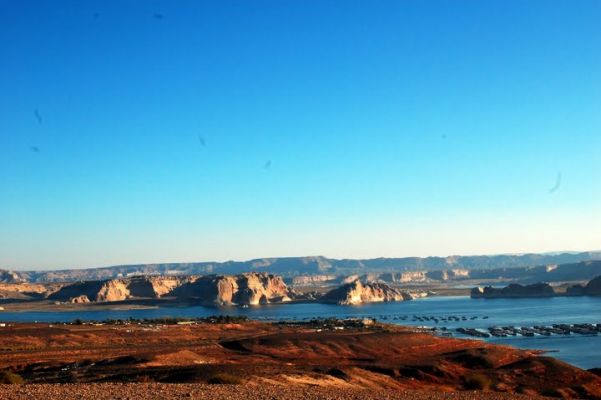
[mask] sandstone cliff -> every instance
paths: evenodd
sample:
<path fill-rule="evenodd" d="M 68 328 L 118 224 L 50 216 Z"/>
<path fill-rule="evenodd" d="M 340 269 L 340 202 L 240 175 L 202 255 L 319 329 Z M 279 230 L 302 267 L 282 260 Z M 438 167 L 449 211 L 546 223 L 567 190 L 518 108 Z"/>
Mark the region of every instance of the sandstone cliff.
<path fill-rule="evenodd" d="M 158 298 L 170 295 L 176 288 L 184 284 L 195 281 L 199 277 L 193 276 L 139 276 L 127 279 L 128 282 L 127 287 L 130 292 L 130 296 L 135 297 Z"/>
<path fill-rule="evenodd" d="M 83 302 L 84 297 L 90 301 L 101 302 L 107 302 L 122 301 L 135 298 L 159 298 L 171 293 L 176 287 L 189 282 L 195 279 L 194 277 L 188 277 L 166 276 L 162 277 L 154 276 L 140 276 L 123 279 L 115 279 L 99 281 L 79 282 L 65 286 L 49 296 L 49 299 L 64 301 L 72 301 L 74 298 L 79 300 L 75 302 Z"/>
<path fill-rule="evenodd" d="M 566 294 L 570 296 L 601 296 L 601 275 L 589 281 L 586 286 L 579 285 L 575 285 L 568 288 Z"/>
<path fill-rule="evenodd" d="M 545 283 L 538 283 L 530 285 L 511 284 L 503 288 L 495 288 L 488 286 L 483 288 L 479 287 L 473 288 L 470 294 L 472 298 L 513 298 L 536 297 L 551 297 L 556 295 L 554 289 L 549 285 Z"/>
<path fill-rule="evenodd" d="M 411 295 L 396 288 L 394 288 L 385 283 L 379 282 L 374 282 L 362 283 L 359 279 L 330 291 L 320 298 L 321 302 L 334 303 L 342 305 L 355 305 L 373 302 L 384 302 L 409 300 L 413 299 Z"/>
<path fill-rule="evenodd" d="M 599 276 L 589 281 L 585 288 L 585 294 L 591 296 L 601 296 L 601 276 Z"/>
<path fill-rule="evenodd" d="M 26 282 L 26 279 L 17 272 L 15 271 L 11 271 L 0 269 L 0 283 L 17 283 Z"/>
<path fill-rule="evenodd" d="M 81 296 L 74 297 L 70 299 L 69 300 L 70 303 L 78 304 L 89 303 L 90 301 L 87 296 L 83 295 L 79 295 Z"/>
<path fill-rule="evenodd" d="M 443 269 L 445 270 L 428 271 L 426 275 L 428 279 L 444 281 L 453 280 L 469 279 L 470 275 L 470 271 L 465 269 L 449 269 L 451 270 Z"/>
<path fill-rule="evenodd" d="M 203 304 L 214 305 L 254 305 L 285 302 L 290 301 L 294 294 L 286 285 L 281 277 L 272 274 L 252 272 L 238 275 L 215 275 L 205 276 L 179 287 L 173 291 L 174 295 L 181 298 L 193 298 Z"/>
<path fill-rule="evenodd" d="M 58 284 L 15 283 L 0 283 L 0 299 L 18 299 L 22 300 L 33 299 L 41 299 L 45 298 L 52 293 L 59 289 L 64 285 Z"/>
<path fill-rule="evenodd" d="M 325 283 L 331 283 L 335 281 L 339 280 L 339 276 L 335 275 L 299 275 L 301 276 L 296 276 L 289 280 L 290 283 L 295 286 L 300 286 L 313 285 Z"/>
<path fill-rule="evenodd" d="M 402 283 L 413 282 L 421 282 L 426 280 L 426 271 L 411 271 L 409 272 L 404 272 L 396 274 L 391 274 L 391 282 L 398 282 Z"/>

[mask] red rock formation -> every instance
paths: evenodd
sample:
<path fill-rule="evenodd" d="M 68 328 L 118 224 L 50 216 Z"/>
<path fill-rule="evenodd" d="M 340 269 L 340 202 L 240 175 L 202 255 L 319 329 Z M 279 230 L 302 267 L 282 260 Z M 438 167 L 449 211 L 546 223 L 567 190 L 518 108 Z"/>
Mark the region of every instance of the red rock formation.
<path fill-rule="evenodd" d="M 344 305 L 355 305 L 364 303 L 377 302 L 402 301 L 412 299 L 411 295 L 398 289 L 381 282 L 373 282 L 363 283 L 358 279 L 350 283 L 342 286 L 326 293 L 320 300 L 324 302 L 329 302 Z"/>

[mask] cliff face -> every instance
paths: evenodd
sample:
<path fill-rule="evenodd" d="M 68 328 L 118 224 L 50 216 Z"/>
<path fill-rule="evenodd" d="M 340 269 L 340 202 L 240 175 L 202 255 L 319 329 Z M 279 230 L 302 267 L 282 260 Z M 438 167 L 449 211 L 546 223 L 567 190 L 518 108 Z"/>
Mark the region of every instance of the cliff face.
<path fill-rule="evenodd" d="M 470 275 L 470 271 L 465 269 L 452 269 L 448 270 L 444 270 L 428 271 L 426 274 L 427 278 L 435 280 L 446 281 L 450 280 L 454 280 L 469 279 Z"/>
<path fill-rule="evenodd" d="M 255 305 L 290 301 L 293 294 L 281 277 L 271 274 L 254 272 L 236 275 L 213 275 L 202 277 L 193 282 L 188 283 L 174 290 L 173 294 L 178 297 L 194 298 L 205 304 L 216 305 Z"/>
<path fill-rule="evenodd" d="M 100 288 L 96 296 L 96 302 L 104 302 L 121 301 L 126 300 L 131 297 L 129 288 L 128 287 L 128 282 L 121 280 L 109 280 L 104 283 Z"/>
<path fill-rule="evenodd" d="M 54 291 L 58 290 L 62 285 L 58 284 L 49 284 L 15 283 L 0 283 L 0 298 L 3 298 L 2 293 L 6 294 L 5 298 L 11 298 L 10 294 L 20 294 L 25 296 L 25 297 L 29 296 L 35 298 L 43 298 Z"/>
<path fill-rule="evenodd" d="M 19 283 L 26 282 L 26 278 L 25 278 L 15 271 L 11 271 L 0 269 L 0 283 Z"/>
<path fill-rule="evenodd" d="M 601 276 L 599 276 L 589 281 L 585 288 L 585 294 L 591 296 L 601 296 Z"/>
<path fill-rule="evenodd" d="M 83 295 L 79 295 L 81 296 L 74 297 L 69 300 L 70 303 L 79 304 L 89 303 L 90 301 L 87 296 Z"/>
<path fill-rule="evenodd" d="M 105 281 L 93 281 L 91 282 L 78 282 L 71 284 L 66 285 L 55 292 L 49 295 L 48 298 L 52 300 L 63 301 L 69 301 L 73 298 L 84 296 L 90 300 L 96 300 L 97 295 L 101 289 Z"/>
<path fill-rule="evenodd" d="M 384 283 L 378 282 L 374 282 L 362 283 L 359 279 L 330 291 L 321 297 L 320 301 L 330 303 L 334 303 L 342 305 L 355 305 L 373 302 L 383 302 L 396 301 L 411 300 L 412 296 L 407 293 L 403 292 Z"/>
<path fill-rule="evenodd" d="M 159 298 L 172 292 L 174 288 L 190 281 L 193 277 L 168 277 L 147 276 L 122 279 L 116 279 L 100 281 L 83 282 L 79 282 L 65 286 L 48 297 L 51 299 L 63 301 L 82 302 L 73 300 L 86 298 L 90 301 L 105 302 L 123 301 L 133 298 Z"/>
<path fill-rule="evenodd" d="M 426 280 L 426 271 L 413 271 L 411 272 L 405 272 L 397 274 L 390 274 L 393 275 L 391 282 L 398 282 L 402 283 L 413 282 L 421 282 Z"/>
<path fill-rule="evenodd" d="M 139 276 L 123 280 L 127 282 L 127 287 L 132 297 L 158 298 L 169 295 L 178 287 L 184 284 L 194 281 L 199 278 L 192 276 Z"/>
<path fill-rule="evenodd" d="M 518 284 L 510 284 L 509 286 L 502 288 L 494 288 L 489 286 L 484 288 L 478 287 L 472 289 L 471 294 L 471 298 L 509 298 L 514 297 L 518 298 L 529 297 L 551 297 L 556 294 L 553 288 L 549 285 L 545 283 L 538 283 L 536 284 L 523 286 Z"/>
<path fill-rule="evenodd" d="M 586 286 L 579 285 L 575 285 L 568 288 L 566 294 L 570 296 L 601 296 L 601 275 L 589 281 Z"/>
<path fill-rule="evenodd" d="M 335 281 L 339 278 L 337 275 L 299 275 L 301 276 L 296 276 L 291 279 L 290 282 L 292 285 L 297 286 L 311 285 Z"/>

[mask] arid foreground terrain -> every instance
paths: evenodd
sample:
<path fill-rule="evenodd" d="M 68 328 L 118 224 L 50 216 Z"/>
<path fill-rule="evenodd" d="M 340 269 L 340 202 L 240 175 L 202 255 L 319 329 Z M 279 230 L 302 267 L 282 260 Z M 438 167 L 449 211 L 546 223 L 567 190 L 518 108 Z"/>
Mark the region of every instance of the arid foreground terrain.
<path fill-rule="evenodd" d="M 225 323 L 221 321 L 185 324 L 165 324 L 155 321 L 123 324 L 81 325 L 15 324 L 0 328 L 0 377 L 6 382 L 18 382 L 22 379 L 25 384 L 0 385 L 0 399 L 49 398 L 211 398 L 233 398 L 260 399 L 285 398 L 311 399 L 324 398 L 430 399 L 530 398 L 542 396 L 601 399 L 601 377 L 537 353 L 474 341 L 438 337 L 406 328 L 338 321 L 326 324 L 319 322 L 295 325 L 252 322 Z"/>

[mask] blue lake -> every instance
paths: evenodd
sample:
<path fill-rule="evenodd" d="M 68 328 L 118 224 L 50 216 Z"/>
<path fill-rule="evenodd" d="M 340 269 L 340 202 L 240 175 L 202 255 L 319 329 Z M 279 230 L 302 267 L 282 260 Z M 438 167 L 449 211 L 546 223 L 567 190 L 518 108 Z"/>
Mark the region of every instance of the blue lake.
<path fill-rule="evenodd" d="M 303 320 L 318 317 L 335 317 L 339 318 L 362 317 L 375 318 L 382 322 L 394 323 L 403 325 L 436 326 L 452 329 L 459 327 L 486 328 L 492 326 L 523 326 L 584 323 L 601 323 L 601 297 L 566 297 L 519 299 L 471 299 L 467 297 L 432 297 L 413 301 L 390 303 L 377 303 L 358 306 L 342 306 L 313 303 L 270 305 L 246 308 L 231 307 L 225 308 L 216 308 L 196 306 L 184 307 L 168 307 L 147 309 L 52 312 L 0 312 L 0 321 L 11 322 L 67 322 L 77 319 L 92 320 L 166 317 L 203 317 L 213 315 L 243 315 L 253 319 L 270 321 L 283 320 Z M 494 338 L 486 339 L 490 342 L 510 345 L 522 348 L 548 350 L 553 352 L 548 354 L 583 368 L 601 367 L 601 336 L 579 335 L 573 334 L 568 336 L 558 335 L 547 336 Z M 413 319 L 414 316 L 424 316 L 447 317 L 451 316 L 466 317 L 466 321 L 418 321 Z M 455 333 L 455 337 L 464 337 Z"/>

